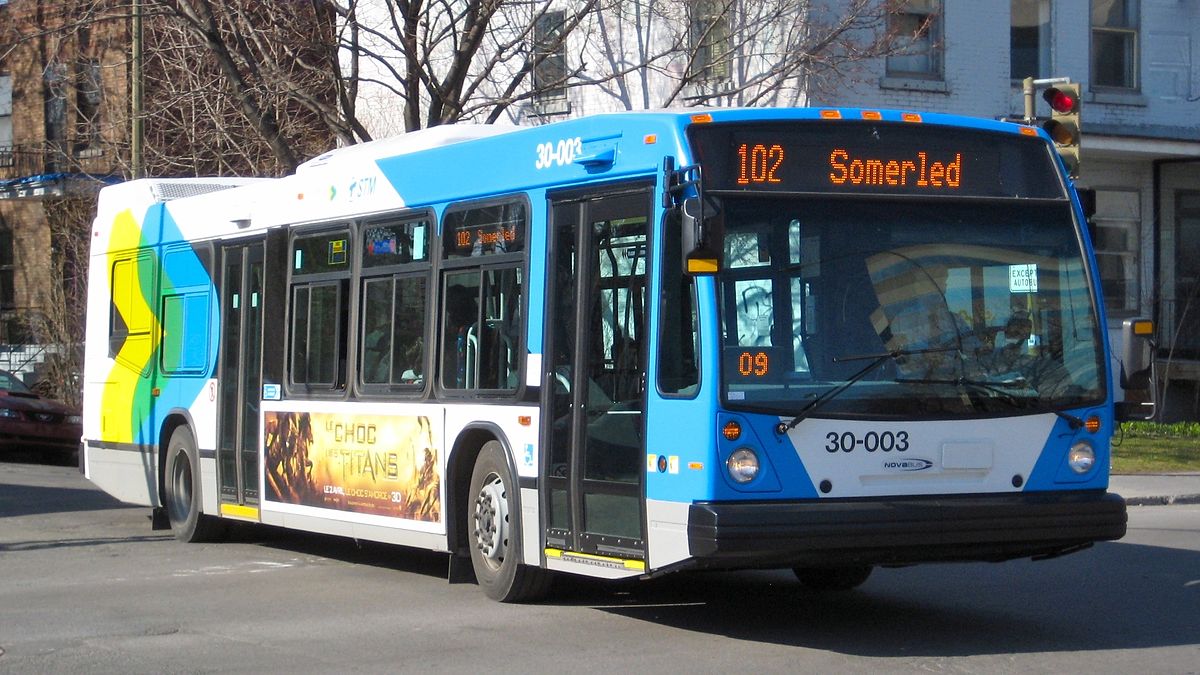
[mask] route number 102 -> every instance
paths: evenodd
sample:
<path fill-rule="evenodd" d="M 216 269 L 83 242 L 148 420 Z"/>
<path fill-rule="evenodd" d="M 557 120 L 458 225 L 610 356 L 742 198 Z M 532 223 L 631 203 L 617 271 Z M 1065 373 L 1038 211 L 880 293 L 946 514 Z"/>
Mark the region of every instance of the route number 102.
<path fill-rule="evenodd" d="M 742 143 L 738 148 L 738 160 L 739 164 L 737 184 L 743 185 L 781 182 L 779 170 L 784 160 L 784 150 L 782 146 L 777 144 L 771 145 L 757 144 L 753 145 Z"/>

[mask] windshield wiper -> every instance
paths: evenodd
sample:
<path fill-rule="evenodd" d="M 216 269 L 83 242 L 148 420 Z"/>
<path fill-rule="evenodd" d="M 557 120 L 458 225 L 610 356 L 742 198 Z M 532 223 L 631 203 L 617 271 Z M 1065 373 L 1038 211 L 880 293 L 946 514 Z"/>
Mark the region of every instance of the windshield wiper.
<path fill-rule="evenodd" d="M 973 387 L 996 395 L 997 399 L 1001 400 L 1015 408 L 1028 408 L 1027 404 L 1004 387 L 1028 386 L 1027 380 L 1022 378 L 1008 382 L 993 382 L 963 378 L 955 379 L 927 379 L 896 379 L 900 383 L 931 384 L 943 384 L 967 387 Z M 1084 426 L 1084 421 L 1076 416 L 1058 409 L 1050 409 L 1049 411 L 1066 421 L 1072 430 L 1076 430 Z"/>
<path fill-rule="evenodd" d="M 832 358 L 833 363 L 839 363 L 863 360 L 871 360 L 866 366 L 855 373 L 844 382 L 830 389 L 810 402 L 801 409 L 790 422 L 780 422 L 776 428 L 777 434 L 784 435 L 826 403 L 842 393 L 888 360 L 903 357 L 931 353 L 958 351 L 957 346 L 942 347 L 905 350 L 903 349 L 873 354 L 854 355 Z"/>

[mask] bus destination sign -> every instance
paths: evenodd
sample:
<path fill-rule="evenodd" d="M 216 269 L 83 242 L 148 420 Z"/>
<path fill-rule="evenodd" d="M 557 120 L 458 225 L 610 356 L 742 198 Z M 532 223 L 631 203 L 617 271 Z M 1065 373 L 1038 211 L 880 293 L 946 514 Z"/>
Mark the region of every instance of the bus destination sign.
<path fill-rule="evenodd" d="M 486 256 L 519 252 L 524 249 L 526 210 L 524 202 L 505 202 L 496 204 L 468 208 L 447 213 L 444 219 L 443 257 L 450 259 Z"/>
<path fill-rule="evenodd" d="M 1013 198 L 1065 198 L 1048 146 L 1038 138 L 995 132 L 906 123 L 824 121 L 746 125 L 714 125 L 694 128 L 692 133 L 703 169 L 706 189 L 719 190 L 850 194 L 884 194 Z"/>
<path fill-rule="evenodd" d="M 831 185 L 896 186 L 913 185 L 926 188 L 954 190 L 960 187 L 962 178 L 962 152 L 956 152 L 946 161 L 931 159 L 926 151 L 918 151 L 915 157 L 908 158 L 866 157 L 852 156 L 845 148 L 835 148 L 829 153 L 828 164 L 829 168 L 828 179 Z M 783 183 L 786 152 L 782 144 L 740 143 L 737 147 L 737 185 L 753 185 Z"/>

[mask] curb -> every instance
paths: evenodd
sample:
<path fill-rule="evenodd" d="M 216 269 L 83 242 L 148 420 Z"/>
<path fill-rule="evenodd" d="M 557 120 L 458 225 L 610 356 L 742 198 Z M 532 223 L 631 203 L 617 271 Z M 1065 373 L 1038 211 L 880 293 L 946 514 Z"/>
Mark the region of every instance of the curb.
<path fill-rule="evenodd" d="M 1128 506 L 1141 506 L 1187 504 L 1200 504 L 1200 494 L 1188 494 L 1190 495 L 1130 497 L 1125 500 Z"/>

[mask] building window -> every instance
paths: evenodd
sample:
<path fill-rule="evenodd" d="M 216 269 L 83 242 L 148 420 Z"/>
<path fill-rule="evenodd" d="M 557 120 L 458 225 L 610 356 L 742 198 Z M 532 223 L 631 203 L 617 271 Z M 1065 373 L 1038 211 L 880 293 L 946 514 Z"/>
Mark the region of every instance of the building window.
<path fill-rule="evenodd" d="M 15 307 L 15 292 L 14 288 L 15 276 L 15 270 L 14 239 L 12 231 L 7 225 L 0 223 L 0 309 L 11 309 Z"/>
<path fill-rule="evenodd" d="M 1138 39 L 1139 9 L 1138 0 L 1092 0 L 1092 54 L 1091 83 L 1093 87 L 1136 90 L 1139 86 L 1138 77 Z"/>
<path fill-rule="evenodd" d="M 1027 77 L 1045 78 L 1050 76 L 1051 14 L 1050 0 L 1011 0 L 1010 52 L 1010 77 L 1015 80 L 1022 80 Z"/>
<path fill-rule="evenodd" d="M 76 129 L 76 151 L 83 156 L 99 141 L 100 123 L 99 115 L 102 96 L 101 70 L 99 61 L 94 59 L 84 59 L 77 64 L 76 99 L 77 112 Z"/>
<path fill-rule="evenodd" d="M 1175 199 L 1174 254 L 1174 272 L 1167 288 L 1163 289 L 1164 310 L 1160 335 L 1172 337 L 1164 346 L 1180 358 L 1200 359 L 1200 190 L 1177 190 Z"/>
<path fill-rule="evenodd" d="M 889 31 L 897 40 L 895 53 L 886 58 L 887 77 L 937 79 L 943 79 L 943 42 L 941 14 L 941 0 L 892 0 L 889 10 Z"/>
<path fill-rule="evenodd" d="M 1137 191 L 1097 189 L 1096 194 L 1096 210 L 1091 222 L 1094 244 L 1107 312 L 1113 315 L 1128 315 L 1138 310 L 1137 252 L 1139 248 L 1140 196 Z"/>
<path fill-rule="evenodd" d="M 730 75 L 729 16 L 731 8 L 731 2 L 719 0 L 702 0 L 689 6 L 689 43 L 692 54 L 688 75 L 690 80 L 705 82 L 717 82 L 729 79 Z"/>
<path fill-rule="evenodd" d="M 13 162 L 12 146 L 13 142 L 12 111 L 13 95 L 11 75 L 3 74 L 0 77 L 0 166 L 12 166 Z"/>
<path fill-rule="evenodd" d="M 535 63 L 532 76 L 536 102 L 543 103 L 550 101 L 564 101 L 566 97 L 566 83 L 568 76 L 566 65 L 566 54 L 563 30 L 565 23 L 565 11 L 547 11 L 536 19 L 534 27 L 534 53 Z"/>

